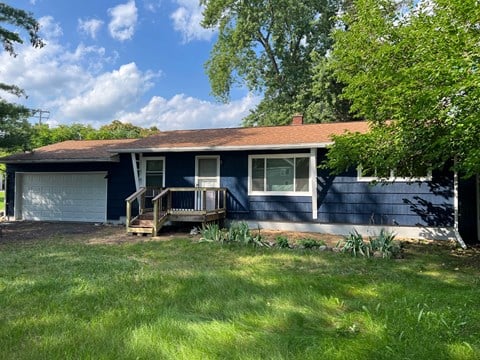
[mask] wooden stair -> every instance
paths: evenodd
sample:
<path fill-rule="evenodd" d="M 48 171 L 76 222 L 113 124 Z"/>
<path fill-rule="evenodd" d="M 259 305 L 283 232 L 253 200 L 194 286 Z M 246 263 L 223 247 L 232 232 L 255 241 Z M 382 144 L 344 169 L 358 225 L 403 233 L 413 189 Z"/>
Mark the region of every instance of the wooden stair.
<path fill-rule="evenodd" d="M 154 224 L 154 215 L 153 211 L 148 211 L 138 216 L 131 221 L 128 232 L 131 233 L 144 234 L 148 234 L 157 235 L 153 234 Z M 159 225 L 162 226 L 168 219 L 167 213 L 160 213 L 160 221 Z"/>
<path fill-rule="evenodd" d="M 170 188 L 164 189 L 152 198 L 150 202 L 153 208 L 147 208 L 145 199 L 148 188 L 142 187 L 126 199 L 126 223 L 127 233 L 138 234 L 148 234 L 156 236 L 161 228 L 167 221 L 176 222 L 199 222 L 204 224 L 208 222 L 217 221 L 222 221 L 226 216 L 226 206 L 227 188 L 203 188 L 198 187 L 190 188 Z M 135 216 L 134 214 L 136 207 L 134 203 L 138 206 L 139 215 Z M 173 207 L 172 204 L 180 204 L 180 206 Z"/>

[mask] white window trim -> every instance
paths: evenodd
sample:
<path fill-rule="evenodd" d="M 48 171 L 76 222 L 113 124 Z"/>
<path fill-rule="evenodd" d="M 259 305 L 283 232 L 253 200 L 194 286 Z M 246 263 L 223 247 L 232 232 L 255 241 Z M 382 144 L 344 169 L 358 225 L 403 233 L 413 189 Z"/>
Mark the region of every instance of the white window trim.
<path fill-rule="evenodd" d="M 146 186 L 146 164 L 147 160 L 163 160 L 163 175 L 162 186 L 164 189 L 165 185 L 166 174 L 165 170 L 166 166 L 166 161 L 164 156 L 158 157 L 148 157 L 142 156 L 141 159 L 140 165 L 141 169 L 140 173 L 141 175 L 139 179 L 139 183 L 140 183 L 142 187 Z"/>
<path fill-rule="evenodd" d="M 312 179 L 311 162 L 309 162 L 309 179 L 308 184 L 309 188 L 305 191 L 299 192 L 301 191 L 252 191 L 252 159 L 262 159 L 285 158 L 305 158 L 309 159 L 312 155 L 309 153 L 289 153 L 287 154 L 264 154 L 248 155 L 248 195 L 251 196 L 312 196 L 312 190 L 311 192 L 312 183 Z M 295 174 L 294 172 L 294 188 L 295 186 Z M 264 181 L 266 181 L 266 177 L 264 175 Z M 266 166 L 265 169 L 266 172 Z"/>
<path fill-rule="evenodd" d="M 395 176 L 395 170 L 391 170 L 388 178 L 384 177 L 368 176 L 362 176 L 362 167 L 360 164 L 357 168 L 357 181 L 362 182 L 423 182 L 432 180 L 432 174 L 429 170 L 427 176 L 421 177 L 399 177 Z"/>

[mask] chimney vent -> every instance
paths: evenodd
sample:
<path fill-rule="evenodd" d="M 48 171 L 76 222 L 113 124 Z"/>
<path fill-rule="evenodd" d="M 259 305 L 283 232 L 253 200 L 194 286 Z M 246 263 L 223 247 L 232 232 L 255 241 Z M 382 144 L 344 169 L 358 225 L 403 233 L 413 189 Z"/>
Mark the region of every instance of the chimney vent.
<path fill-rule="evenodd" d="M 291 126 L 292 125 L 303 125 L 303 114 L 294 114 L 292 118 Z"/>

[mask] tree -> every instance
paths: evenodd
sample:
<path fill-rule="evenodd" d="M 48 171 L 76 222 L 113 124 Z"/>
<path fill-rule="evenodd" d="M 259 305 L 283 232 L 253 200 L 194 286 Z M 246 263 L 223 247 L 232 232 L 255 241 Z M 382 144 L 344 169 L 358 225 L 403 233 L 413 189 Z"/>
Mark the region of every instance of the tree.
<path fill-rule="evenodd" d="M 325 57 L 332 44 L 330 33 L 335 24 L 335 17 L 341 5 L 342 0 L 234 0 L 230 1 L 218 0 L 200 0 L 205 7 L 202 25 L 207 28 L 218 28 L 219 34 L 206 65 L 213 95 L 222 101 L 228 101 L 232 86 L 239 84 L 245 85 L 251 91 L 263 92 L 264 98 L 257 108 L 245 120 L 245 125 L 269 125 L 289 122 L 294 112 L 312 113 L 312 120 L 323 120 L 330 117 L 324 115 L 327 111 L 319 111 L 312 106 L 317 102 L 327 106 L 333 105 L 322 98 L 324 92 L 314 94 L 312 87 L 313 69 L 319 58 Z"/>
<path fill-rule="evenodd" d="M 352 109 L 358 117 L 369 119 L 373 130 L 367 135 L 349 134 L 335 138 L 335 143 L 329 152 L 328 165 L 337 173 L 360 163 L 370 169 L 396 168 L 401 176 L 413 176 L 427 169 L 442 169 L 451 165 L 466 176 L 480 173 L 480 70 L 479 31 L 480 5 L 476 0 L 435 0 L 425 1 L 371 0 L 357 0 L 342 18 L 342 25 L 334 33 L 335 47 L 331 54 L 330 65 L 339 81 L 344 83 L 343 96 L 352 102 Z"/>
<path fill-rule="evenodd" d="M 136 126 L 129 123 L 123 123 L 118 120 L 113 120 L 110 124 L 104 125 L 97 130 L 90 125 L 86 125 L 78 123 L 74 123 L 70 125 L 61 125 L 50 128 L 48 124 L 37 124 L 33 126 L 32 134 L 30 143 L 32 148 L 36 148 L 55 143 L 68 140 L 103 140 L 110 139 L 141 138 L 153 134 L 159 131 L 155 126 L 148 129 Z"/>
<path fill-rule="evenodd" d="M 137 138 L 144 137 L 150 135 L 159 131 L 156 127 L 152 127 L 149 129 L 142 128 L 129 123 L 124 123 L 118 120 L 113 120 L 110 124 L 101 126 L 94 136 L 98 139 L 112 139 L 133 138 Z"/>
<path fill-rule="evenodd" d="M 0 148 L 10 149 L 19 147 L 24 149 L 28 148 L 28 142 L 30 135 L 31 127 L 27 120 L 30 112 L 27 108 L 21 105 L 10 103 L 0 97 Z M 30 42 L 33 47 L 42 47 L 44 44 L 38 34 L 39 28 L 39 24 L 31 14 L 19 9 L 14 8 L 4 3 L 0 3 L 0 24 L 6 24 L 10 27 L 20 28 L 27 32 Z M 14 45 L 23 43 L 21 35 L 17 32 L 0 25 L 0 40 L 3 46 L 4 50 L 13 56 L 17 56 L 14 49 Z M 18 97 L 26 96 L 25 92 L 17 86 L 0 82 L 0 90 L 14 95 Z"/>

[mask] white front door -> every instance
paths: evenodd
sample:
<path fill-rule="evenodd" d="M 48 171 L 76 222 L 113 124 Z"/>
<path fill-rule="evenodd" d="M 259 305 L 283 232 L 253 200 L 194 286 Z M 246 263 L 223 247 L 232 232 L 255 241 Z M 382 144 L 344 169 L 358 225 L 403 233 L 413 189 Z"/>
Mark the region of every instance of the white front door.
<path fill-rule="evenodd" d="M 220 156 L 197 156 L 196 159 L 195 186 L 202 188 L 220 187 Z M 196 195 L 195 208 L 198 210 L 212 210 L 216 208 L 215 199 L 215 191 L 207 191 L 204 197 L 202 191 L 198 191 Z"/>
<path fill-rule="evenodd" d="M 161 192 L 161 189 L 165 187 L 165 157 L 142 157 L 141 162 L 141 173 L 140 182 L 141 186 L 146 187 L 147 191 L 145 196 L 147 201 L 146 208 L 151 206 L 150 200 L 160 192 Z"/>

